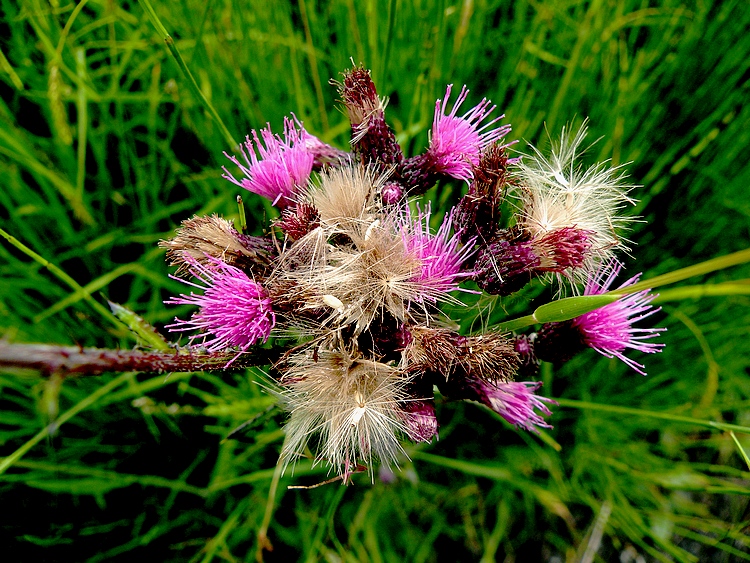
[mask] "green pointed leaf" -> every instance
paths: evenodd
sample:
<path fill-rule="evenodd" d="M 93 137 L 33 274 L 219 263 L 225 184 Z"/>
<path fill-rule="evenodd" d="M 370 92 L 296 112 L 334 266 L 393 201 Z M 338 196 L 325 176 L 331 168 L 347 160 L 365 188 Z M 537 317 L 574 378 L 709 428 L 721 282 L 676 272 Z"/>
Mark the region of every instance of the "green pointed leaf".
<path fill-rule="evenodd" d="M 138 339 L 140 345 L 153 349 L 163 351 L 170 350 L 170 345 L 161 334 L 159 334 L 153 326 L 144 319 L 128 308 L 108 300 L 110 307 L 115 316 L 127 325 L 130 330 L 135 334 Z"/>
<path fill-rule="evenodd" d="M 31 479 L 24 482 L 26 485 L 32 487 L 55 493 L 66 493 L 76 495 L 87 495 L 98 496 L 106 493 L 113 489 L 129 486 L 131 482 L 120 480 L 89 478 L 82 478 L 78 479 L 60 479 L 38 480 Z"/>
<path fill-rule="evenodd" d="M 599 295 L 581 296 L 565 298 L 545 304 L 537 308 L 533 315 L 537 323 L 545 323 L 566 321 L 614 302 L 623 296 L 616 294 Z"/>

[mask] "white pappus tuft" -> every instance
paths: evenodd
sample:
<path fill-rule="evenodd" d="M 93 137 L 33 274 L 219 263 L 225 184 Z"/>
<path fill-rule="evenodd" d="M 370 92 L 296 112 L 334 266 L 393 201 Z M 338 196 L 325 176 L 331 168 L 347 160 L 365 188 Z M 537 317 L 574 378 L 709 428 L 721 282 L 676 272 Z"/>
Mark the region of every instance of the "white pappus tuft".
<path fill-rule="evenodd" d="M 397 465 L 398 457 L 405 454 L 399 437 L 408 433 L 405 421 L 407 415 L 399 404 L 410 399 L 405 388 L 411 380 L 395 367 L 334 350 L 319 350 L 314 354 L 309 351 L 290 358 L 290 368 L 280 380 L 284 387 L 280 395 L 291 415 L 285 429 L 287 435 L 281 454 L 282 463 L 287 466 L 303 455 L 308 443 L 315 438 L 318 442 L 316 463 L 326 460 L 333 469 L 346 478 L 359 464 L 366 465 L 373 477 L 373 459 L 378 459 L 385 465 Z"/>
<path fill-rule="evenodd" d="M 402 323 L 408 321 L 429 324 L 432 314 L 438 314 L 437 303 L 445 301 L 458 302 L 450 294 L 468 274 L 461 272 L 462 264 L 471 252 L 471 246 L 462 247 L 457 236 L 451 235 L 452 221 L 449 217 L 433 236 L 429 228 L 429 211 L 412 218 L 407 208 L 395 207 L 384 211 L 375 198 L 384 177 L 375 177 L 370 169 L 362 166 L 335 170 L 323 175 L 319 185 L 310 189 L 307 196 L 319 213 L 320 225 L 281 251 L 272 280 L 286 280 L 297 288 L 299 297 L 296 307 L 298 311 L 316 311 L 324 307 L 327 315 L 321 324 L 333 330 L 352 325 L 354 338 L 368 329 L 373 322 L 388 315 Z"/>
<path fill-rule="evenodd" d="M 635 201 L 627 195 L 634 186 L 625 182 L 626 175 L 620 166 L 609 166 L 608 162 L 598 163 L 585 169 L 577 160 L 583 152 L 581 145 L 587 133 L 586 121 L 574 135 L 568 126 L 563 128 L 559 142 L 553 144 L 550 156 L 546 157 L 537 148 L 532 146 L 533 154 L 522 158 L 514 167 L 521 187 L 515 188 L 514 193 L 521 201 L 518 225 L 533 239 L 539 239 L 550 233 L 561 229 L 572 228 L 585 233 L 591 246 L 584 269 L 575 273 L 575 279 L 585 279 L 589 271 L 595 271 L 601 263 L 609 261 L 617 250 L 627 250 L 629 241 L 617 233 L 635 219 L 617 214 L 626 205 L 634 205 Z"/>

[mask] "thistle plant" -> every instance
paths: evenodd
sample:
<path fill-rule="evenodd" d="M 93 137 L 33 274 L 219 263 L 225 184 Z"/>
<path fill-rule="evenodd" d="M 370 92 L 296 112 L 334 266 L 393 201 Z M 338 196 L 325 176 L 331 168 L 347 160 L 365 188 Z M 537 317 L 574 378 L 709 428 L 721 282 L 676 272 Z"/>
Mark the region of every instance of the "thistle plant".
<path fill-rule="evenodd" d="M 533 432 L 549 427 L 555 402 L 541 395 L 541 383 L 534 380 L 538 360 L 564 361 L 587 346 L 623 361 L 641 374 L 646 369 L 623 351 L 658 352 L 662 345 L 651 342 L 662 329 L 636 328 L 632 324 L 654 313 L 648 290 L 620 297 L 602 308 L 542 326 L 538 333 L 514 335 L 494 328 L 468 335 L 460 317 L 449 318 L 442 305 L 461 312 L 461 293 L 510 295 L 535 279 L 585 298 L 604 294 L 621 268 L 616 255 L 628 249 L 623 233 L 632 218 L 622 214 L 624 206 L 633 203 L 623 169 L 602 163 L 586 168 L 578 161 L 586 134 L 586 124 L 574 133 L 566 127 L 548 157 L 533 146 L 531 156 L 514 151 L 510 127 L 488 99 L 465 111 L 469 91 L 465 85 L 449 111 L 452 84 L 437 102 L 428 147 L 420 154 L 406 158 L 385 118 L 385 107 L 366 68 L 353 67 L 336 84 L 353 132 L 348 152 L 328 145 L 311 135 L 295 116 L 285 119 L 283 137 L 269 127 L 252 133 L 224 170 L 224 179 L 269 201 L 280 211 L 262 237 L 247 237 L 220 217 L 195 217 L 184 222 L 174 237 L 161 243 L 190 292 L 165 302 L 197 306 L 190 320 L 177 319 L 168 329 L 190 332 L 190 344 L 228 357 L 227 368 L 272 338 L 288 350 L 270 366 L 271 389 L 289 415 L 280 460 L 285 467 L 313 450 L 316 462 L 325 463 L 346 482 L 354 469 L 396 465 L 405 457 L 404 441 L 431 442 L 440 432 L 434 403 L 436 388 L 445 398 L 480 402 L 520 429 Z M 467 193 L 451 209 L 439 209 L 418 197 L 435 184 L 460 181 Z M 510 217 L 502 218 L 502 208 L 511 209 Z"/>
<path fill-rule="evenodd" d="M 7 3 L 1 53 L 0 200 L 0 397 L 0 485 L 5 511 L 6 551 L 35 560 L 334 560 L 468 560 L 730 561 L 748 559 L 750 384 L 747 200 L 750 109 L 746 104 L 750 14 L 736 3 L 637 2 L 419 3 L 306 2 L 175 4 L 139 2 Z M 384 302 L 362 270 L 387 267 L 403 278 Z M 390 258 L 359 257 L 341 230 L 366 238 Z M 358 211 L 362 184 L 376 187 L 363 218 Z M 345 66 L 350 57 L 372 64 L 370 72 Z M 341 406 L 346 393 L 366 406 Z M 320 286 L 330 273 L 344 284 Z"/>
<path fill-rule="evenodd" d="M 268 366 L 268 388 L 288 415 L 280 461 L 284 468 L 311 454 L 346 483 L 353 472 L 367 470 L 373 480 L 378 463 L 387 470 L 407 457 L 406 442 L 430 442 L 440 435 L 434 397 L 479 402 L 522 431 L 538 432 L 553 425 L 555 401 L 544 396 L 537 374 L 540 361 L 565 362 L 587 347 L 622 361 L 643 376 L 646 367 L 629 354 L 661 352 L 658 336 L 664 329 L 635 326 L 659 310 L 649 289 L 636 287 L 637 274 L 609 292 L 622 267 L 617 255 L 628 251 L 626 206 L 635 203 L 623 168 L 602 162 L 586 168 L 579 160 L 587 132 L 586 122 L 575 132 L 566 126 L 548 156 L 535 146 L 525 155 L 509 137 L 511 128 L 487 98 L 467 110 L 468 88 L 464 86 L 451 106 L 452 84 L 437 101 L 427 149 L 407 157 L 385 118 L 386 100 L 379 96 L 368 70 L 355 66 L 334 83 L 352 126 L 348 151 L 327 144 L 308 132 L 294 114 L 284 120 L 283 134 L 274 133 L 270 125 L 249 135 L 223 169 L 223 177 L 232 184 L 268 200 L 278 211 L 261 236 L 249 236 L 221 216 L 198 216 L 185 220 L 172 237 L 159 243 L 187 292 L 167 299 L 165 304 L 195 306 L 190 318 L 177 318 L 165 327 L 172 333 L 188 333 L 188 345 L 169 344 L 140 319 L 128 321 L 148 350 L 130 352 L 33 348 L 31 362 L 15 349 L 0 350 L 3 363 L 65 373 L 101 373 L 108 368 L 163 371 Z M 534 280 L 552 287 L 553 296 L 572 295 L 537 309 L 528 321 L 471 332 L 467 319 L 477 316 L 462 299 L 490 294 L 495 301 L 518 291 Z M 432 186 L 453 183 L 466 192 L 452 208 L 439 209 L 424 194 Z M 125 319 L 129 312 L 113 304 L 114 313 Z M 538 333 L 521 330 L 541 323 Z"/>

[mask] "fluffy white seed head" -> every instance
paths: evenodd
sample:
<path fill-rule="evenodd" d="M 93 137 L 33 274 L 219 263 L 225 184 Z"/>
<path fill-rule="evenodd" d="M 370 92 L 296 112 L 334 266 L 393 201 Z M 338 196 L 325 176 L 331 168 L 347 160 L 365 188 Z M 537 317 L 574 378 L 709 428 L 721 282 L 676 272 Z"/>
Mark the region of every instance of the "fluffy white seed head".
<path fill-rule="evenodd" d="M 321 225 L 328 230 L 347 229 L 357 222 L 366 218 L 376 210 L 376 196 L 385 180 L 385 176 L 376 177 L 375 172 L 370 168 L 359 166 L 344 166 L 321 173 L 319 182 L 308 190 L 307 197 L 309 201 L 317 210 L 320 217 Z"/>
<path fill-rule="evenodd" d="M 387 225 L 380 225 L 376 220 L 368 225 L 361 223 L 345 231 L 351 242 L 345 245 L 330 245 L 326 254 L 315 263 L 310 262 L 307 268 L 288 273 L 311 292 L 320 293 L 325 304 L 342 303 L 331 314 L 326 324 L 338 327 L 354 324 L 356 334 L 363 332 L 378 317 L 386 312 L 402 322 L 407 319 L 409 301 L 418 296 L 421 286 L 415 280 L 421 266 L 419 259 L 407 251 L 400 235 Z"/>
<path fill-rule="evenodd" d="M 533 147 L 533 155 L 523 157 L 516 167 L 516 174 L 519 181 L 514 195 L 521 200 L 518 224 L 534 239 L 540 238 L 555 230 L 572 227 L 588 234 L 591 244 L 591 252 L 582 276 L 612 258 L 616 250 L 628 251 L 628 241 L 619 232 L 635 218 L 620 215 L 622 208 L 636 202 L 627 195 L 634 186 L 625 182 L 626 175 L 621 166 L 610 167 L 606 161 L 585 169 L 577 160 L 583 152 L 581 145 L 587 133 L 586 122 L 574 135 L 569 128 L 563 128 L 559 143 L 554 143 L 549 158 Z"/>
<path fill-rule="evenodd" d="M 372 475 L 374 458 L 386 465 L 397 464 L 398 459 L 404 452 L 398 436 L 406 432 L 405 415 L 398 403 L 409 399 L 405 389 L 410 380 L 395 367 L 332 350 L 319 350 L 315 353 L 309 351 L 290 358 L 291 366 L 282 379 L 282 400 L 290 413 L 290 418 L 285 428 L 287 435 L 281 454 L 282 463 L 286 466 L 302 456 L 310 442 L 318 441 L 316 462 L 327 461 L 335 471 L 345 476 L 359 464 L 367 465 Z"/>
<path fill-rule="evenodd" d="M 371 214 L 372 194 L 363 188 L 356 195 L 368 173 L 359 171 L 342 172 L 333 186 L 338 191 L 338 180 L 355 183 L 349 186 L 356 194 L 339 198 L 324 192 L 310 194 L 325 202 L 326 212 L 321 212 L 321 225 L 283 250 L 271 279 L 293 285 L 299 298 L 295 307 L 297 311 L 327 311 L 323 325 L 334 330 L 348 326 L 353 327 L 355 338 L 370 327 L 372 323 L 388 315 L 401 322 L 429 324 L 438 302 L 454 300 L 449 292 L 457 285 L 436 277 L 434 270 L 440 270 L 437 260 L 444 255 L 451 259 L 456 254 L 455 267 L 459 268 L 466 254 L 449 245 L 454 239 L 446 240 L 450 222 L 433 237 L 421 218 L 418 230 L 400 209 Z M 330 181 L 320 185 L 330 189 Z M 455 271 L 448 281 L 454 282 Z"/>

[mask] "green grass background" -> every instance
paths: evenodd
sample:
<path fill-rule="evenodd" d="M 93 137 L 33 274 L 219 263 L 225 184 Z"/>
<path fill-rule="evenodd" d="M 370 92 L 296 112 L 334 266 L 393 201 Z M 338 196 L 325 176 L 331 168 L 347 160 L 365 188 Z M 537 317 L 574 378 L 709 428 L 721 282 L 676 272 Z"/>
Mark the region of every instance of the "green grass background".
<path fill-rule="evenodd" d="M 130 348 L 135 344 L 102 312 L 103 296 L 127 306 L 160 328 L 180 311 L 161 302 L 185 288 L 169 278 L 159 241 L 192 214 L 218 213 L 236 219 L 236 187 L 221 178 L 224 151 L 267 122 L 280 131 L 283 117 L 293 111 L 313 134 L 344 148 L 349 128 L 329 81 L 355 61 L 370 67 L 381 94 L 391 98 L 386 115 L 410 155 L 424 148 L 435 102 L 449 83 L 469 85 L 471 104 L 489 96 L 513 124 L 513 138 L 542 143 L 565 124 L 589 117 L 593 146 L 586 158 L 628 164 L 640 203 L 632 212 L 645 218 L 628 236 L 637 244 L 627 266 L 650 277 L 750 246 L 750 8 L 745 1 L 537 0 L 258 2 L 231 0 L 154 0 L 153 8 L 209 105 L 201 101 L 140 3 L 114 0 L 2 0 L 0 31 L 0 227 L 73 278 L 72 286 L 10 244 L 0 243 L 0 337 L 12 341 Z M 0 475 L 0 531 L 4 550 L 16 549 L 17 561 L 253 561 L 262 554 L 266 561 L 740 561 L 750 559 L 750 471 L 741 452 L 750 450 L 750 437 L 704 424 L 711 420 L 750 427 L 750 298 L 738 295 L 668 300 L 654 323 L 667 327 L 665 352 L 644 358 L 649 374 L 645 379 L 620 364 L 587 352 L 559 369 L 543 365 L 544 394 L 561 399 L 550 421 L 556 427 L 539 437 L 516 431 L 478 405 L 438 402 L 440 441 L 414 447 L 391 483 L 357 476 L 353 487 L 286 488 L 325 481 L 326 471 L 301 462 L 293 475 L 273 479 L 285 421 L 252 372 L 153 375 L 133 373 L 64 380 L 17 372 L 0 373 L 0 455 L 9 456 L 55 420 L 66 421 Z M 261 199 L 244 193 L 251 230 L 259 234 L 273 212 Z M 692 285 L 750 278 L 747 266 L 691 280 Z M 531 296 L 505 300 L 495 311 L 528 314 Z M 458 187 L 432 196 L 448 202 L 459 196 Z M 227 440 L 230 430 L 249 420 L 253 422 Z"/>

